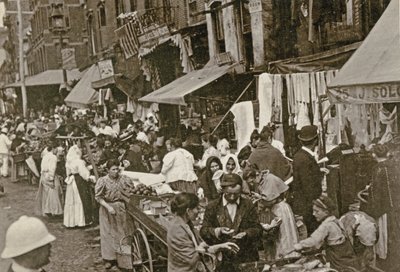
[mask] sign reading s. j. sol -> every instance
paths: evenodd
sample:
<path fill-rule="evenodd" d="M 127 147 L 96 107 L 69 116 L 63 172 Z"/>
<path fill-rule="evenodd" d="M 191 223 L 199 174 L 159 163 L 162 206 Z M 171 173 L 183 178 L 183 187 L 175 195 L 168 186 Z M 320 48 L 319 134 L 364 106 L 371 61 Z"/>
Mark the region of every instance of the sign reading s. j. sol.
<path fill-rule="evenodd" d="M 366 85 L 364 86 L 352 86 L 333 88 L 328 88 L 328 95 L 331 102 L 336 103 L 362 104 L 379 103 L 393 103 L 400 102 L 400 82 L 395 83 Z"/>

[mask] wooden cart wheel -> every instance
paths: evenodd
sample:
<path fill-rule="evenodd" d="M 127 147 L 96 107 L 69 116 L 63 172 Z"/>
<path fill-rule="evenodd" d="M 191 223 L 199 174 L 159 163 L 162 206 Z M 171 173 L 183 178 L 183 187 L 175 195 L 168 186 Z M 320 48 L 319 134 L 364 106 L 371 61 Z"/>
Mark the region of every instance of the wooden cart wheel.
<path fill-rule="evenodd" d="M 132 242 L 132 256 L 133 272 L 153 272 L 153 262 L 150 247 L 146 236 L 143 230 L 139 228 L 134 231 Z"/>

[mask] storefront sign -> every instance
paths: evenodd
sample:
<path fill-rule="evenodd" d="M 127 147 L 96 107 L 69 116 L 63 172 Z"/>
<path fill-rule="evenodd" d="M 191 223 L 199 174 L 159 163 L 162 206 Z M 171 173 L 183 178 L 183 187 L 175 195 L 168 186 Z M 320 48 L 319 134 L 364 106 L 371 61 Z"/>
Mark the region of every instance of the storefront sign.
<path fill-rule="evenodd" d="M 250 0 L 249 3 L 249 12 L 252 13 L 257 12 L 261 12 L 262 10 L 262 5 L 261 0 Z"/>
<path fill-rule="evenodd" d="M 65 48 L 61 50 L 62 60 L 62 68 L 66 70 L 71 70 L 77 68 L 77 66 L 75 58 L 75 49 L 73 48 Z"/>
<path fill-rule="evenodd" d="M 145 47 L 149 48 L 154 46 L 158 44 L 161 39 L 166 38 L 170 36 L 169 28 L 165 25 L 163 26 L 159 26 L 153 25 L 148 27 L 144 30 L 144 34 L 138 36 L 140 47 Z"/>
<path fill-rule="evenodd" d="M 107 78 L 113 75 L 114 75 L 114 71 L 112 61 L 110 60 L 106 60 L 98 62 L 98 65 L 101 79 Z"/>
<path fill-rule="evenodd" d="M 328 95 L 331 102 L 336 103 L 360 104 L 379 103 L 393 103 L 400 102 L 400 81 L 399 83 L 383 84 L 375 85 L 377 84 L 362 86 L 355 86 L 336 88 L 328 90 Z"/>

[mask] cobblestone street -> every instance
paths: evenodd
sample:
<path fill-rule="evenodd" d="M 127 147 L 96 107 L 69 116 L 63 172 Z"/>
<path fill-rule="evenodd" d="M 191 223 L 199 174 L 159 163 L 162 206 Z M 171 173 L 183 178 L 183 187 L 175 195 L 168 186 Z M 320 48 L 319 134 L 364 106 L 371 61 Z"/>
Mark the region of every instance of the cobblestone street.
<path fill-rule="evenodd" d="M 95 238 L 99 235 L 99 230 L 89 229 L 65 229 L 62 224 L 62 219 L 51 219 L 40 217 L 45 223 L 51 233 L 58 238 L 53 244 L 52 248 L 51 263 L 45 268 L 47 271 L 60 272 L 67 271 L 71 272 L 80 271 L 105 271 L 101 262 L 99 241 Z M 3 251 L 5 235 L 8 226 L 22 215 L 27 215 L 31 216 L 35 215 L 35 200 L 37 187 L 23 182 L 17 183 L 12 183 L 7 180 L 3 180 L 5 187 L 6 195 L 0 198 L 0 250 Z M 0 259 L 0 271 L 6 271 L 10 261 L 6 260 Z"/>

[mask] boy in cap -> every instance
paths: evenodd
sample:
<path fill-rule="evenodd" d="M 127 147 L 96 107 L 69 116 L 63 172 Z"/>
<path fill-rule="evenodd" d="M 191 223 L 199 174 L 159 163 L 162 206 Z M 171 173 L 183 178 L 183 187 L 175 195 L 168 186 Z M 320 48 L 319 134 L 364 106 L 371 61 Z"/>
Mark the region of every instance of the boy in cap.
<path fill-rule="evenodd" d="M 50 263 L 51 244 L 56 238 L 48 232 L 48 229 L 42 221 L 35 217 L 21 216 L 16 222 L 12 223 L 8 229 L 6 234 L 5 247 L 1 255 L 1 258 L 6 259 L 12 259 L 12 263 L 9 268 L 8 272 L 44 272 L 42 267 Z"/>
<path fill-rule="evenodd" d="M 215 200 L 210 202 L 206 209 L 203 224 L 200 233 L 203 239 L 210 245 L 231 241 L 235 242 L 240 247 L 240 251 L 236 255 L 228 252 L 223 252 L 222 256 L 222 260 L 219 271 L 237 271 L 237 266 L 241 263 L 257 261 L 259 259 L 257 243 L 261 234 L 261 227 L 258 220 L 257 209 L 250 200 L 242 197 L 242 180 L 240 176 L 236 174 L 224 174 L 222 178 L 221 185 L 223 193 L 222 196 Z"/>

